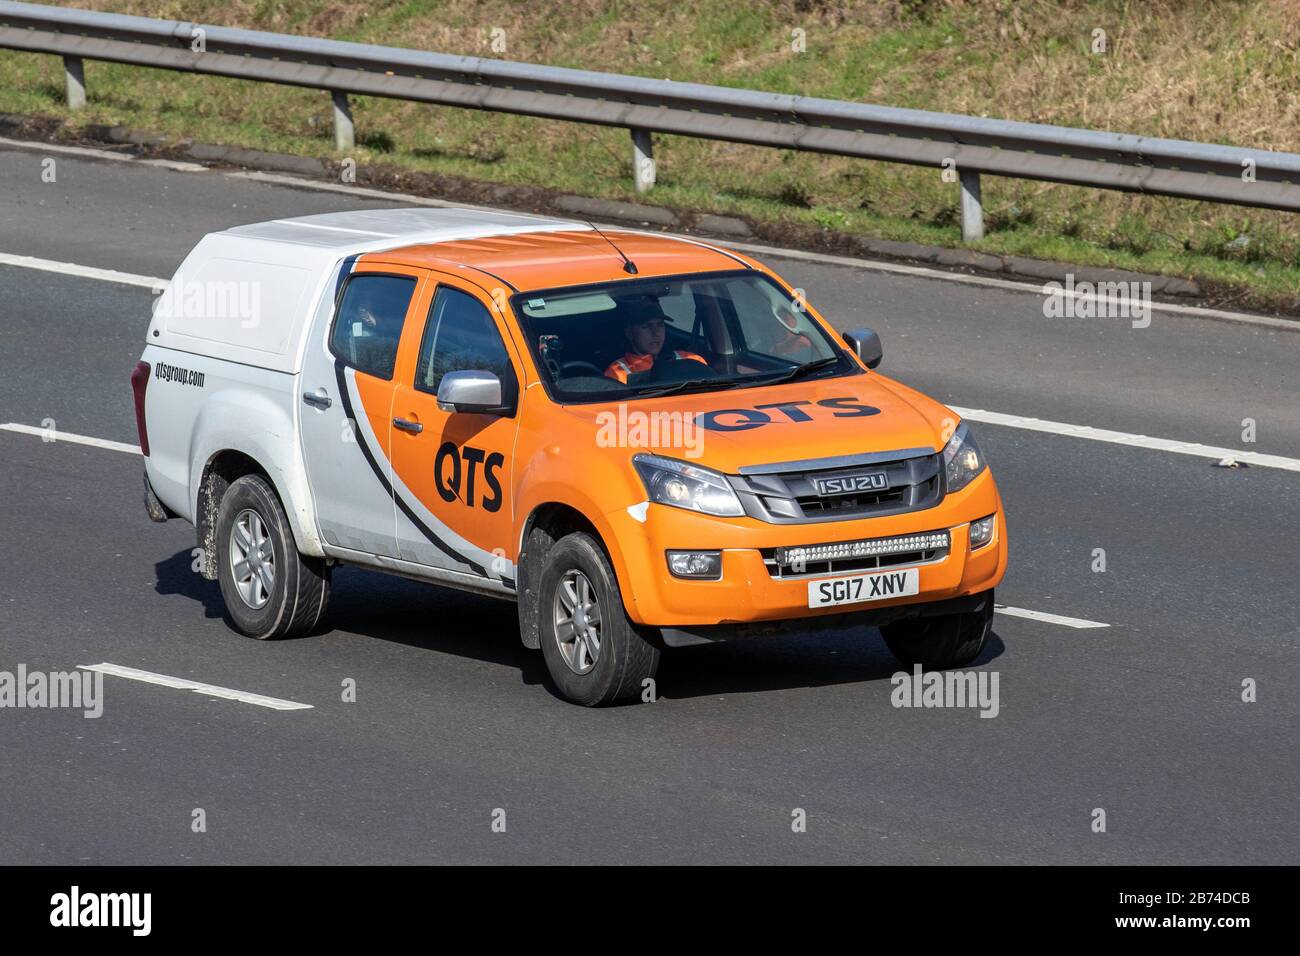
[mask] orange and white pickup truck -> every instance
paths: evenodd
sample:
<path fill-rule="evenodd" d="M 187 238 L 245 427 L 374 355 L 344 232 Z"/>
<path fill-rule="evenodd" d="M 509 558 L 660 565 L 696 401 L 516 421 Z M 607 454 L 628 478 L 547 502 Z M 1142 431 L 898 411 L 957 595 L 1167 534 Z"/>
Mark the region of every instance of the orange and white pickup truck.
<path fill-rule="evenodd" d="M 559 693 L 578 704 L 604 704 L 642 697 L 665 648 L 787 630 L 806 632 L 825 625 L 877 628 L 902 662 L 940 669 L 970 662 L 984 645 L 1008 551 L 1001 499 L 973 435 L 950 409 L 879 373 L 881 342 L 868 328 L 839 335 L 799 293 L 759 262 L 708 243 L 501 212 L 433 208 L 357 211 L 251 224 L 208 235 L 193 249 L 155 305 L 141 360 L 132 377 L 149 515 L 194 523 L 206 576 L 217 581 L 235 628 L 259 640 L 309 632 L 323 625 L 334 566 L 350 563 L 515 601 L 523 644 L 540 649 Z"/>

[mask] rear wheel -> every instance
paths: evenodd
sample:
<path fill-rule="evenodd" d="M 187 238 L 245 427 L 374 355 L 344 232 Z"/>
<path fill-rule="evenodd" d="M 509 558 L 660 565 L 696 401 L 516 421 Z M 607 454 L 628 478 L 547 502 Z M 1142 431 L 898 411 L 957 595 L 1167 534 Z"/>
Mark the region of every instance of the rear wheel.
<path fill-rule="evenodd" d="M 262 477 L 248 474 L 232 483 L 223 495 L 218 512 L 216 540 L 219 586 L 231 620 L 241 633 L 262 640 L 305 634 L 316 628 L 324 617 L 330 594 L 330 571 L 324 560 L 299 554 L 288 521 L 273 487 Z"/>
<path fill-rule="evenodd" d="M 643 692 L 643 682 L 655 675 L 660 652 L 627 617 L 612 567 L 595 538 L 579 531 L 558 540 L 548 552 L 540 578 L 535 609 L 542 652 L 550 674 L 561 694 L 572 702 L 590 707 L 634 700 Z"/>
<path fill-rule="evenodd" d="M 963 666 L 974 660 L 982 651 L 990 631 L 994 607 L 993 592 L 989 591 L 985 596 L 984 607 L 979 611 L 903 621 L 881 627 L 881 633 L 891 652 L 900 662 L 909 667 L 919 663 L 924 670 L 936 670 Z"/>

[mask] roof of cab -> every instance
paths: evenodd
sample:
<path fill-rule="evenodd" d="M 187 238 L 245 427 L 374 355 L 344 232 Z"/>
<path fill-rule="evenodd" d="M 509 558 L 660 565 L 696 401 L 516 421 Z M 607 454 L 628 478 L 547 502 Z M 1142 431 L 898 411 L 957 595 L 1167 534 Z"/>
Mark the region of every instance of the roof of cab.
<path fill-rule="evenodd" d="M 462 238 L 410 245 L 373 254 L 365 258 L 435 269 L 462 268 L 475 269 L 510 285 L 514 291 L 525 292 L 582 284 L 671 275 L 749 268 L 749 262 L 712 246 L 687 239 L 616 230 L 597 231 L 587 227 Z M 625 269 L 623 255 L 635 264 L 636 274 L 629 274 Z"/>
<path fill-rule="evenodd" d="M 598 231 L 588 223 L 533 215 L 454 207 L 409 207 L 328 213 L 235 226 L 218 234 L 236 243 L 251 241 L 296 247 L 295 260 L 303 263 L 316 258 L 322 263 L 347 255 L 436 269 L 470 268 L 507 283 L 515 292 L 632 278 L 610 240 L 635 263 L 638 277 L 658 276 L 750 267 L 747 261 L 709 245 L 685 239 L 614 230 Z"/>

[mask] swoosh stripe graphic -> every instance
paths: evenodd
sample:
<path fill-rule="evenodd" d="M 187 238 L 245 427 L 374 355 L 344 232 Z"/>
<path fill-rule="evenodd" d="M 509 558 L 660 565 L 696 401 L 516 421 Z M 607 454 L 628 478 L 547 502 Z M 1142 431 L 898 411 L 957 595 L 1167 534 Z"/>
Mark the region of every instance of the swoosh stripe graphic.
<path fill-rule="evenodd" d="M 337 307 L 339 296 L 346 281 L 353 268 L 358 256 L 354 254 L 345 258 L 341 264 L 339 273 L 336 281 L 333 299 L 336 308 Z"/>
<path fill-rule="evenodd" d="M 463 565 L 479 576 L 488 577 L 487 569 L 465 557 L 435 533 L 395 491 L 372 449 L 368 445 L 359 425 L 353 430 L 359 446 L 374 475 L 402 512 L 431 543 L 450 558 Z M 356 417 L 345 373 L 345 365 L 336 360 L 335 367 L 338 386 L 346 417 L 356 422 Z"/>

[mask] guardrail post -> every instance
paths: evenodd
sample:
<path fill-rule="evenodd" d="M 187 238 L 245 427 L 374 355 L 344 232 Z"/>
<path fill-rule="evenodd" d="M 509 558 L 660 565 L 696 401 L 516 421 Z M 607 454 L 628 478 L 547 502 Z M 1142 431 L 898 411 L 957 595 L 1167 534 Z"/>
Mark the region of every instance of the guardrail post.
<path fill-rule="evenodd" d="M 355 146 L 355 135 L 351 107 L 346 93 L 337 91 L 331 91 L 333 104 L 335 142 L 336 151 L 343 151 L 352 150 Z"/>
<path fill-rule="evenodd" d="M 63 60 L 65 75 L 66 98 L 68 107 L 74 110 L 83 108 L 86 104 L 86 98 L 83 61 L 80 57 L 64 56 Z"/>
<path fill-rule="evenodd" d="M 649 130 L 635 128 L 630 130 L 633 147 L 633 174 L 636 191 L 640 193 L 650 190 L 656 182 L 656 175 L 651 134 Z"/>
<path fill-rule="evenodd" d="M 984 238 L 984 224 L 981 200 L 980 175 L 978 171 L 968 170 L 960 170 L 959 175 L 960 182 L 962 237 L 964 242 L 970 242 Z"/>

